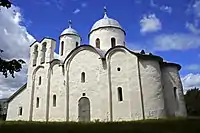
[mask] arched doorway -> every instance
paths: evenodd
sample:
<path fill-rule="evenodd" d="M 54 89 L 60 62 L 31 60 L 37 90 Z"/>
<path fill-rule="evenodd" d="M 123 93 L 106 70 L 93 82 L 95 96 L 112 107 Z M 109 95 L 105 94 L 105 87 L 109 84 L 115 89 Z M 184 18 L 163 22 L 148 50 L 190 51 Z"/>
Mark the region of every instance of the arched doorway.
<path fill-rule="evenodd" d="M 78 102 L 78 117 L 79 121 L 86 122 L 90 121 L 90 102 L 88 98 L 86 97 L 81 97 Z"/>

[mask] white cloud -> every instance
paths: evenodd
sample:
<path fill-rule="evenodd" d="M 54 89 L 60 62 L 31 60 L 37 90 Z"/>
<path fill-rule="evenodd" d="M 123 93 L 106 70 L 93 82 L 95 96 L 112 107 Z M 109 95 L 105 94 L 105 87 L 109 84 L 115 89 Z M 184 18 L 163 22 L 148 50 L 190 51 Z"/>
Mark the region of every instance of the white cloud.
<path fill-rule="evenodd" d="M 78 14 L 81 10 L 77 8 L 77 9 L 74 10 L 73 14 Z"/>
<path fill-rule="evenodd" d="M 37 1 L 33 1 L 38 4 L 42 4 L 46 6 L 53 6 L 62 11 L 63 9 L 66 5 L 65 1 L 66 2 L 65 0 L 39 0 Z"/>
<path fill-rule="evenodd" d="M 87 7 L 87 3 L 83 3 L 82 2 L 81 7 L 85 8 L 83 7 Z"/>
<path fill-rule="evenodd" d="M 12 58 L 22 59 L 26 61 L 26 65 L 24 65 L 22 71 L 18 73 L 15 74 L 15 78 L 13 79 L 10 75 L 9 77 L 5 79 L 1 72 L 0 75 L 0 98 L 7 97 L 9 96 L 26 82 L 27 76 L 27 66 L 29 58 L 29 47 L 31 43 L 35 40 L 28 32 L 26 28 L 27 27 L 22 26 L 21 23 L 24 20 L 19 8 L 15 6 L 12 6 L 12 7 L 8 9 L 4 8 L 1 8 L 0 15 L 0 42 L 0 49 L 3 49 L 4 51 L 1 55 L 1 57 L 8 59 L 14 59 Z"/>
<path fill-rule="evenodd" d="M 185 27 L 187 28 L 191 31 L 195 33 L 195 34 L 198 33 L 199 35 L 200 27 L 198 27 L 200 24 L 200 0 L 192 0 L 194 1 L 190 1 L 190 4 L 189 2 L 188 7 L 186 11 L 187 15 L 190 15 L 190 18 L 194 19 L 191 21 L 189 26 L 191 27 Z"/>
<path fill-rule="evenodd" d="M 200 71 L 200 64 L 193 64 L 186 66 L 185 69 L 195 71 Z"/>
<path fill-rule="evenodd" d="M 158 7 L 157 3 L 156 5 L 154 1 L 155 0 L 150 0 L 150 6 L 153 7 Z"/>
<path fill-rule="evenodd" d="M 160 21 L 156 16 L 155 14 L 152 14 L 148 15 L 144 15 L 142 19 L 140 21 L 140 25 L 141 27 L 140 32 L 143 34 L 150 32 L 154 32 L 158 31 L 162 29 L 162 25 Z"/>
<path fill-rule="evenodd" d="M 200 17 L 200 0 L 196 0 L 192 7 L 194 12 L 197 17 Z"/>
<path fill-rule="evenodd" d="M 150 0 L 150 6 L 152 7 L 160 10 L 166 12 L 170 14 L 172 13 L 172 7 L 165 5 L 160 6 L 153 1 L 155 0 Z"/>
<path fill-rule="evenodd" d="M 189 73 L 189 74 L 181 78 L 182 80 L 184 91 L 185 92 L 189 89 L 191 89 L 195 87 L 200 88 L 200 74 L 195 74 Z"/>
<path fill-rule="evenodd" d="M 187 22 L 186 24 L 186 28 L 190 31 L 195 34 L 200 34 L 200 29 L 197 28 L 194 24 L 190 23 Z"/>
<path fill-rule="evenodd" d="M 197 48 L 200 46 L 200 37 L 196 35 L 191 34 L 187 34 L 179 33 L 177 34 L 162 34 L 155 37 L 151 43 L 154 44 L 154 49 L 152 50 L 159 51 L 176 50 L 186 50 L 190 49 Z"/>
<path fill-rule="evenodd" d="M 170 14 L 172 13 L 172 7 L 166 6 L 162 6 L 161 5 L 160 10 L 166 12 Z"/>

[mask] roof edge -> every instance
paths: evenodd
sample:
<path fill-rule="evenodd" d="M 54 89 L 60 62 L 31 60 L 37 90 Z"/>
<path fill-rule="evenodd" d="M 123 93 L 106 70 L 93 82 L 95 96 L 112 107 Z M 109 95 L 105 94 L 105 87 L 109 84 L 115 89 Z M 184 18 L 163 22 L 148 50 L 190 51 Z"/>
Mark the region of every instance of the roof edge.
<path fill-rule="evenodd" d="M 9 103 L 11 101 L 19 94 L 27 87 L 27 83 L 26 83 L 22 86 L 21 87 L 21 88 L 17 90 L 14 94 L 9 97 L 7 101 Z"/>
<path fill-rule="evenodd" d="M 90 31 L 88 35 L 88 38 L 92 33 L 92 32 L 96 31 L 100 29 L 109 28 L 114 28 L 122 30 L 124 33 L 125 36 L 126 34 L 126 33 L 124 29 L 122 28 L 117 27 L 113 26 L 101 26 L 103 27 L 99 27 Z"/>
<path fill-rule="evenodd" d="M 44 39 L 51 39 L 55 41 L 57 41 L 53 38 L 47 37 L 42 38 L 40 41 L 37 41 L 37 40 L 33 42 L 30 46 L 30 47 L 37 42 L 41 43 Z"/>
<path fill-rule="evenodd" d="M 182 70 L 180 69 L 182 68 L 180 64 L 169 62 L 162 62 L 162 65 L 167 66 L 173 66 L 177 67 L 178 70 Z"/>

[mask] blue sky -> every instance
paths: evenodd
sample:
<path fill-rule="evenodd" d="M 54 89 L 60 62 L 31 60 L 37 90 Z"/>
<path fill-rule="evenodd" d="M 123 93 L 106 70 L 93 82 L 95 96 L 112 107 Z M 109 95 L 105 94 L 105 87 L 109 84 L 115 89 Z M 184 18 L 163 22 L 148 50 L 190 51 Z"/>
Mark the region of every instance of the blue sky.
<path fill-rule="evenodd" d="M 197 66 L 200 63 L 198 55 L 200 52 L 199 44 L 195 44 L 200 43 L 199 36 L 186 27 L 186 23 L 194 24 L 196 20 L 200 19 L 200 15 L 193 10 L 195 10 L 193 7 L 196 1 L 192 0 L 133 0 L 120 1 L 102 0 L 57 0 L 40 0 L 40 2 L 36 2 L 35 0 L 23 1 L 25 0 L 19 0 L 15 1 L 15 5 L 19 6 L 22 12 L 25 19 L 24 24 L 27 26 L 27 30 L 38 40 L 42 39 L 43 37 L 48 36 L 56 39 L 57 41 L 59 35 L 64 29 L 68 27 L 68 20 L 72 19 L 73 23 L 73 28 L 75 28 L 83 38 L 83 43 L 88 43 L 88 39 L 87 36 L 92 26 L 98 19 L 102 18 L 103 14 L 103 7 L 106 6 L 108 11 L 108 16 L 115 19 L 119 21 L 121 25 L 125 30 L 127 34 L 126 39 L 127 45 L 130 49 L 139 48 L 143 48 L 150 51 L 154 53 L 163 56 L 167 60 L 176 62 L 180 63 L 183 67 L 180 74 L 185 75 L 191 72 L 195 73 L 199 72 L 199 68 Z M 183 41 L 185 43 L 189 41 L 195 41 L 195 43 L 190 45 L 199 45 L 197 46 L 184 46 L 184 44 L 176 44 L 181 46 L 181 48 L 169 48 L 169 50 L 162 50 L 161 51 L 159 47 L 158 50 L 153 50 L 156 37 L 164 38 L 170 36 L 171 36 L 172 40 L 176 33 L 178 38 L 177 42 L 180 43 Z M 141 28 L 140 21 L 145 15 L 148 16 L 152 15 L 153 13 L 162 25 L 160 30 L 151 31 L 146 33 L 145 34 L 141 33 Z M 189 65 L 196 65 L 196 68 L 192 69 L 183 68 Z M 183 39 L 189 37 L 186 41 L 179 39 Z M 198 29 L 199 25 L 194 28 Z M 164 47 L 168 47 L 166 43 Z M 58 51 L 58 45 L 56 51 Z"/>
<path fill-rule="evenodd" d="M 27 50 L 29 50 L 28 46 L 33 38 L 39 41 L 44 37 L 50 37 L 57 40 L 57 45 L 56 52 L 58 52 L 59 44 L 58 37 L 63 30 L 68 27 L 68 20 L 72 20 L 73 24 L 72 27 L 77 30 L 83 39 L 82 44 L 88 44 L 88 34 L 92 26 L 95 22 L 103 17 L 103 6 L 107 7 L 108 16 L 117 20 L 126 32 L 126 44 L 129 49 L 136 50 L 144 49 L 149 52 L 162 56 L 165 60 L 178 63 L 183 67 L 180 72 L 184 87 L 185 88 L 200 87 L 200 0 L 123 0 L 125 1 L 117 0 L 41 0 L 13 0 L 13 9 L 1 9 L 0 16 L 0 46 L 5 50 L 4 54 L 8 53 L 10 58 L 15 57 L 29 59 Z M 0 77 L 0 98 L 3 93 L 10 94 L 26 82 L 26 77 L 27 69 L 17 75 L 19 78 L 6 80 L 7 83 L 10 82 L 10 84 L 2 84 L 5 82 L 3 77 Z M 13 42 L 17 46 L 13 50 Z M 15 88 L 13 90 L 8 88 Z"/>
<path fill-rule="evenodd" d="M 117 20 L 118 20 L 127 33 L 126 40 L 128 47 L 134 50 L 135 47 L 144 48 L 162 56 L 167 60 L 172 61 L 179 62 L 183 67 L 190 64 L 195 64 L 200 63 L 198 56 L 200 52 L 200 48 L 196 46 L 197 47 L 191 47 L 184 49 L 178 49 L 174 48 L 167 50 L 152 50 L 154 43 L 154 38 L 162 35 L 167 36 L 175 34 L 185 34 L 181 37 L 187 37 L 188 34 L 193 40 L 193 35 L 195 39 L 200 36 L 191 31 L 186 27 L 186 23 L 194 24 L 196 20 L 200 19 L 200 15 L 195 12 L 193 8 L 194 4 L 199 1 L 191 0 L 128 0 L 124 1 L 100 0 L 56 0 L 40 0 L 40 2 L 36 2 L 35 0 L 23 1 L 25 0 L 19 0 L 15 1 L 15 5 L 19 6 L 22 12 L 25 19 L 25 24 L 29 32 L 38 40 L 42 39 L 45 35 L 56 39 L 57 41 L 59 35 L 68 25 L 68 20 L 72 19 L 73 23 L 73 27 L 79 32 L 83 39 L 83 43 L 88 43 L 88 39 L 87 36 L 92 26 L 98 19 L 102 18 L 103 14 L 103 7 L 106 6 L 108 11 L 108 16 Z M 162 29 L 144 34 L 141 34 L 141 29 L 140 20 L 145 16 L 151 15 L 153 13 L 160 22 L 162 26 Z M 183 75 L 187 74 L 189 70 L 181 71 Z M 191 70 L 190 71 L 197 72 L 199 71 Z M 198 39 L 196 43 L 200 43 Z M 197 29 L 199 25 L 195 27 Z M 58 45 L 56 51 L 58 51 Z"/>

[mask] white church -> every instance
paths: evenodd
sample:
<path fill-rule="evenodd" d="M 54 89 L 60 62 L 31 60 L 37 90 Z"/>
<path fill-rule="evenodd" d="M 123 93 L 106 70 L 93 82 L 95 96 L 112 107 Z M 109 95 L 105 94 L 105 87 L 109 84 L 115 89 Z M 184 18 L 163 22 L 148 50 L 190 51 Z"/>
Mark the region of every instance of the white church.
<path fill-rule="evenodd" d="M 62 32 L 59 37 L 59 57 L 54 57 L 54 52 L 56 45 L 56 40 L 49 38 L 43 38 L 40 42 L 36 41 L 30 46 L 30 60 L 28 70 L 28 76 L 27 83 L 25 84 L 9 98 L 7 117 L 7 121 L 19 120 L 26 121 L 98 121 L 127 121 L 147 119 L 155 119 L 173 117 L 185 117 L 187 116 L 183 93 L 183 88 L 179 73 L 181 66 L 178 64 L 164 61 L 162 57 L 143 51 L 139 52 L 134 51 L 127 48 L 125 41 L 126 32 L 116 20 L 108 17 L 105 9 L 104 17 L 96 22 L 92 27 L 89 33 L 89 44 L 85 45 L 81 44 L 81 37 L 76 30 L 72 28 L 71 22 L 69 22 L 69 27 Z"/>

